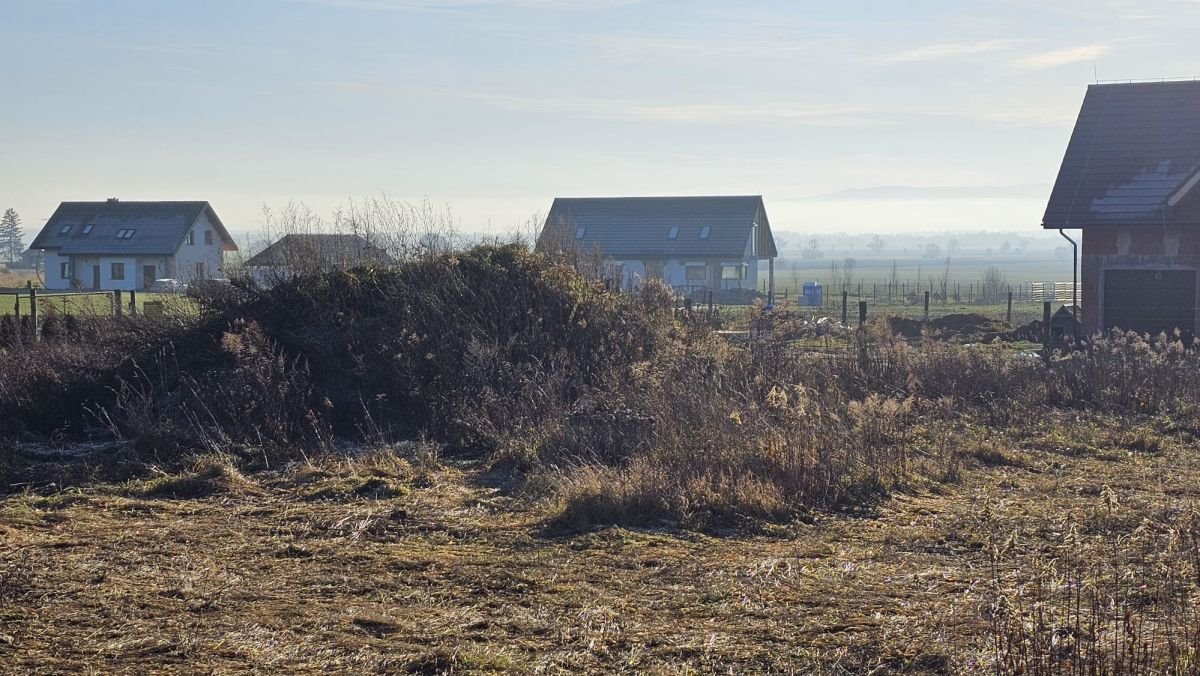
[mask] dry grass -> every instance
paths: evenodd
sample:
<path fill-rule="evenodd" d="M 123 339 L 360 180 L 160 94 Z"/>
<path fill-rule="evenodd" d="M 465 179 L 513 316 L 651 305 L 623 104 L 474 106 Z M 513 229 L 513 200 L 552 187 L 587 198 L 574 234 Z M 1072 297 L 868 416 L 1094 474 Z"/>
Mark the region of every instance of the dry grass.
<path fill-rule="evenodd" d="M 527 673 L 546 671 L 689 673 L 969 673 L 996 666 L 995 608 L 998 596 L 1034 604 L 1031 573 L 1060 555 L 1064 530 L 1074 523 L 1084 543 L 1100 544 L 1145 522 L 1165 527 L 1200 494 L 1194 451 L 1178 438 L 1159 433 L 1153 453 L 1130 448 L 1128 426 L 1113 418 L 1058 416 L 1027 428 L 964 447 L 959 482 L 911 487 L 872 510 L 814 516 L 786 526 L 766 526 L 756 535 L 609 528 L 567 535 L 550 527 L 562 506 L 555 501 L 530 502 L 490 487 L 503 482 L 477 465 L 441 462 L 426 448 L 412 446 L 349 460 L 320 461 L 244 477 L 222 458 L 211 457 L 178 474 L 41 495 L 17 495 L 0 502 L 0 660 L 14 671 L 196 672 Z M 1087 450 L 1052 451 L 1057 435 L 1090 438 Z M 1054 608 L 1052 593 L 1040 600 L 1048 612 Z"/>

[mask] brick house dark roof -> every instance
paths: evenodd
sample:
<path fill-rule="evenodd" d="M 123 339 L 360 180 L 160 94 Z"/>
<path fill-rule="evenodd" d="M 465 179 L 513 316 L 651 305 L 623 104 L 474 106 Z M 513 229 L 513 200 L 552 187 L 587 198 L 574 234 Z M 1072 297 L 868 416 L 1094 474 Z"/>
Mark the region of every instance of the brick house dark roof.
<path fill-rule="evenodd" d="M 755 225 L 765 229 L 767 234 L 765 250 L 757 252 L 760 257 L 775 257 L 777 251 L 761 196 L 692 196 L 676 197 L 555 198 L 538 244 L 544 246 L 555 236 L 575 242 L 584 249 L 597 249 L 612 258 L 658 257 L 669 258 L 684 256 L 743 258 Z M 674 238 L 669 238 L 672 228 L 679 228 Z"/>
<path fill-rule="evenodd" d="M 372 263 L 391 265 L 396 262 L 390 255 L 360 235 L 348 234 L 288 234 L 245 262 L 245 267 L 268 267 L 287 266 L 297 263 L 319 263 L 328 265 L 351 266 Z"/>
<path fill-rule="evenodd" d="M 1163 82 L 1093 85 L 1089 86 L 1044 216 L 1044 228 L 1075 228 L 1101 224 L 1147 224 L 1178 221 L 1177 201 L 1197 183 L 1200 173 L 1200 81 Z"/>
<path fill-rule="evenodd" d="M 237 246 L 209 203 L 205 201 L 159 201 L 147 202 L 109 200 L 101 202 L 62 202 L 31 244 L 31 249 L 56 250 L 61 255 L 171 255 L 180 247 L 186 234 L 205 212 L 221 238 L 224 250 L 237 251 Z M 136 231 L 130 239 L 118 239 L 118 233 L 126 228 Z M 92 225 L 90 232 L 84 233 L 86 225 Z M 64 226 L 71 226 L 68 232 L 62 233 Z"/>

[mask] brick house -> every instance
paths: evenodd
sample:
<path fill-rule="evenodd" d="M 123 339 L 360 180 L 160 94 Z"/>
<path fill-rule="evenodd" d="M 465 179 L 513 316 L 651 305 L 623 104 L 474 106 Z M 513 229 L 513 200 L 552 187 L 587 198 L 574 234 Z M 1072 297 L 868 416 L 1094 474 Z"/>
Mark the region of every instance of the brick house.
<path fill-rule="evenodd" d="M 1081 275 L 1082 297 L 1081 329 L 1088 335 L 1115 327 L 1153 334 L 1178 329 L 1186 335 L 1195 335 L 1198 320 L 1197 299 L 1200 295 L 1200 145 L 1200 81 L 1165 81 L 1142 83 L 1102 84 L 1089 86 L 1043 219 L 1044 229 L 1082 229 Z"/>

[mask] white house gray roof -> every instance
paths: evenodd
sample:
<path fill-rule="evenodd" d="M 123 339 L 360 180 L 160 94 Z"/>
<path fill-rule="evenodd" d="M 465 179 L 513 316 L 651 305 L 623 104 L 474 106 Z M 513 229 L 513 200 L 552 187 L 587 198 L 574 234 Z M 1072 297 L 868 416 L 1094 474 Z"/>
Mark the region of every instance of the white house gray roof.
<path fill-rule="evenodd" d="M 109 200 L 101 202 L 62 202 L 31 244 L 31 249 L 57 250 L 60 255 L 113 254 L 172 255 L 181 244 L 185 235 L 204 212 L 221 238 L 224 250 L 237 250 L 236 245 L 207 201 L 172 201 L 132 202 Z M 121 230 L 135 230 L 131 238 L 117 238 Z M 63 233 L 63 227 L 70 225 L 70 231 Z M 88 225 L 93 226 L 88 233 L 84 232 Z"/>
<path fill-rule="evenodd" d="M 555 198 L 540 239 L 542 246 L 550 245 L 555 237 L 574 242 L 585 250 L 597 249 L 607 256 L 615 258 L 698 256 L 703 257 L 743 257 L 756 223 L 766 235 L 758 253 L 759 257 L 775 257 L 777 252 L 761 196 L 686 196 L 670 197 Z M 672 228 L 679 228 L 672 239 Z"/>

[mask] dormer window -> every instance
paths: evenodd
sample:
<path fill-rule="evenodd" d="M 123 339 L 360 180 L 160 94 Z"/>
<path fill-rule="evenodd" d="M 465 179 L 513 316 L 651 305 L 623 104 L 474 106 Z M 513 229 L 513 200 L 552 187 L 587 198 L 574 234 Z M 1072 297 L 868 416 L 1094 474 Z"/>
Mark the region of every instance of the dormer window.
<path fill-rule="evenodd" d="M 710 235 L 711 231 L 710 226 L 704 226 L 701 230 L 699 236 L 700 239 L 708 239 Z"/>
<path fill-rule="evenodd" d="M 677 239 L 679 232 L 679 226 L 672 226 L 668 234 L 668 239 L 673 240 Z"/>
<path fill-rule="evenodd" d="M 80 234 L 86 235 L 90 234 L 94 228 L 94 224 L 85 224 Z"/>
<path fill-rule="evenodd" d="M 122 229 L 117 232 L 116 237 L 118 239 L 122 239 L 127 240 L 132 238 L 137 231 L 134 229 Z"/>
<path fill-rule="evenodd" d="M 60 235 L 65 235 L 69 234 L 73 226 L 69 224 L 61 227 L 60 230 Z"/>
<path fill-rule="evenodd" d="M 584 238 L 586 231 L 586 227 L 579 227 L 576 231 L 575 236 L 578 241 Z"/>

